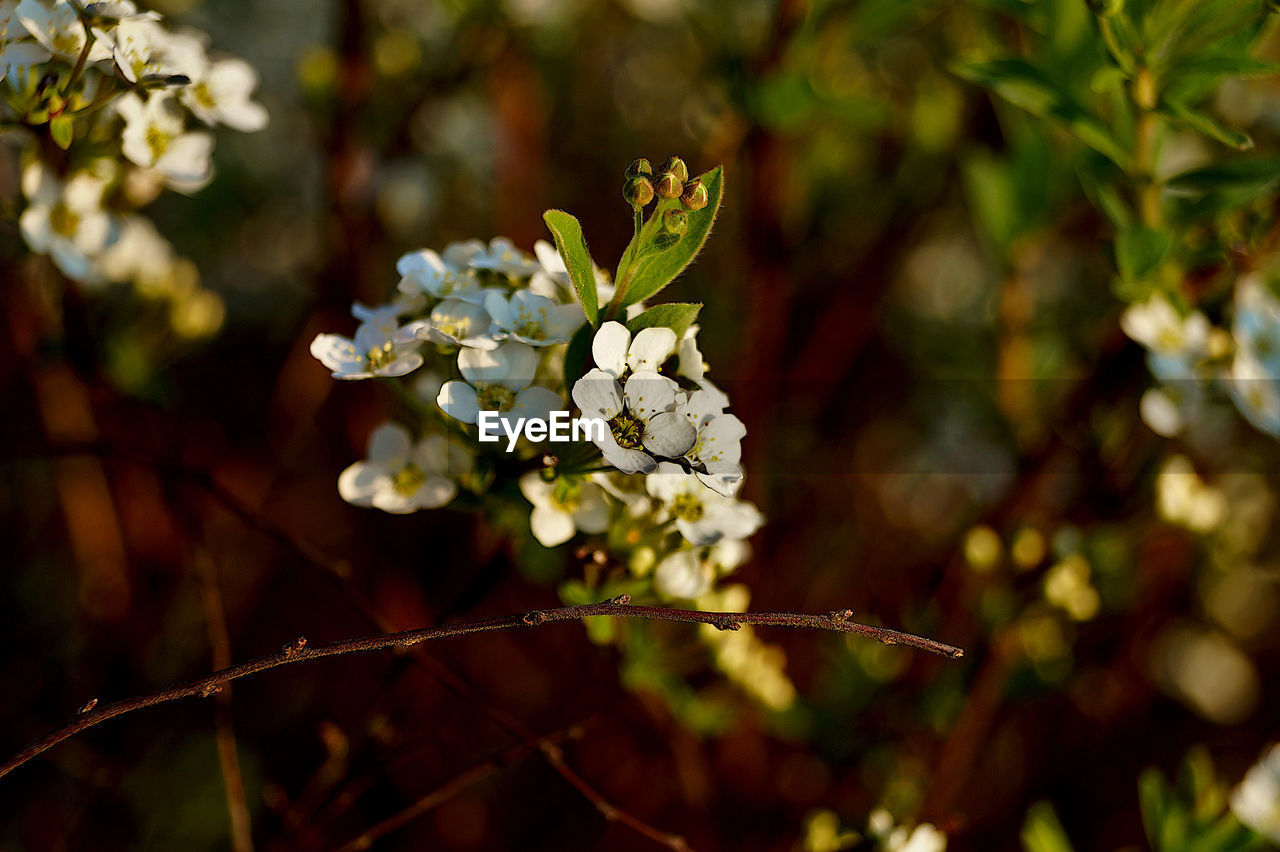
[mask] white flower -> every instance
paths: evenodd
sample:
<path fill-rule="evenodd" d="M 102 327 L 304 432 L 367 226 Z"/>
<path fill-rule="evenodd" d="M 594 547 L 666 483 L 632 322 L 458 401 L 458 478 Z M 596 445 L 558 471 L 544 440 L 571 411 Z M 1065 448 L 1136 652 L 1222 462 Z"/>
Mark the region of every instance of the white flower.
<path fill-rule="evenodd" d="M 403 334 L 437 343 L 482 349 L 494 349 L 500 344 L 490 333 L 492 322 L 489 312 L 480 305 L 457 298 L 446 298 L 433 309 L 429 318 L 408 323 L 403 330 Z"/>
<path fill-rule="evenodd" d="M 944 852 L 947 845 L 947 838 L 945 834 L 931 824 L 926 823 L 920 825 L 909 831 L 904 827 L 895 828 L 889 835 L 884 848 L 886 852 Z"/>
<path fill-rule="evenodd" d="M 398 286 L 400 291 L 407 294 L 424 293 L 439 298 L 453 298 L 476 304 L 482 304 L 489 291 L 481 287 L 475 272 L 470 267 L 470 261 L 485 251 L 485 245 L 476 239 L 447 245 L 442 255 L 428 249 L 424 249 L 403 255 L 397 262 L 397 271 L 402 277 Z"/>
<path fill-rule="evenodd" d="M 1227 378 L 1228 390 L 1237 407 L 1249 422 L 1261 431 L 1280 438 L 1280 380 L 1270 374 L 1249 350 L 1240 348 L 1235 353 Z"/>
<path fill-rule="evenodd" d="M 1195 311 L 1183 318 L 1163 294 L 1155 293 L 1146 302 L 1130 305 L 1121 316 L 1120 323 L 1125 334 L 1149 349 L 1148 363 L 1153 374 L 1163 379 L 1183 379 L 1191 377 L 1196 364 L 1206 351 L 1211 324 L 1202 313 Z"/>
<path fill-rule="evenodd" d="M 539 472 L 530 472 L 521 477 L 519 484 L 521 491 L 534 507 L 530 517 L 531 530 L 535 538 L 546 547 L 554 547 L 567 541 L 579 530 L 586 533 L 601 533 L 608 527 L 609 507 L 602 487 L 590 482 L 580 482 L 561 477 L 552 482 L 545 481 Z"/>
<path fill-rule="evenodd" d="M 749 558 L 750 546 L 742 539 L 723 539 L 712 546 L 688 547 L 677 550 L 666 557 L 655 569 L 654 586 L 664 597 L 688 600 L 694 600 L 710 592 L 716 578 L 730 573 Z"/>
<path fill-rule="evenodd" d="M 156 169 L 172 187 L 181 191 L 193 191 L 205 185 L 212 177 L 211 156 L 214 138 L 208 132 L 189 132 L 185 130 L 182 114 L 173 95 L 155 92 L 144 101 L 135 93 L 128 93 L 117 99 L 115 107 L 126 122 L 122 137 L 122 151 L 129 160 L 141 167 Z"/>
<path fill-rule="evenodd" d="M 0 80 L 12 76 L 11 84 L 18 88 L 19 84 L 17 78 L 32 67 L 49 61 L 51 54 L 37 43 L 28 41 L 20 41 L 8 45 L 0 50 Z"/>
<path fill-rule="evenodd" d="M 704 378 L 699 389 L 690 394 L 679 406 L 679 410 L 696 428 L 697 436 L 694 444 L 685 456 L 704 483 L 726 496 L 734 496 L 741 485 L 743 477 L 741 465 L 741 441 L 747 432 L 745 426 L 736 416 L 724 412 L 729 397 Z"/>
<path fill-rule="evenodd" d="M 1139 409 L 1142 420 L 1156 433 L 1164 437 L 1175 437 L 1185 427 L 1185 419 L 1176 401 L 1164 390 L 1150 387 L 1140 399 Z"/>
<path fill-rule="evenodd" d="M 614 374 L 601 369 L 593 369 L 575 383 L 572 393 L 574 401 L 586 417 L 599 417 L 607 421 L 609 426 L 602 439 L 595 440 L 606 460 L 624 473 L 650 472 L 658 466 L 654 457 L 680 458 L 693 447 L 697 438 L 697 429 L 676 408 L 676 384 L 671 380 L 649 370 L 634 372 L 622 388 Z"/>
<path fill-rule="evenodd" d="M 142 216 L 133 215 L 124 218 L 119 230 L 119 236 L 99 259 L 99 269 L 105 278 L 112 281 L 140 281 L 145 285 L 157 282 L 169 274 L 175 260 L 172 246 L 156 229 L 149 219 Z"/>
<path fill-rule="evenodd" d="M 100 43 L 107 48 L 121 75 L 130 83 L 136 83 L 144 77 L 181 75 L 189 77 L 207 63 L 204 46 L 200 40 L 194 36 L 170 32 L 158 23 L 159 17 L 149 12 L 125 17 L 108 29 L 97 28 L 94 32 Z"/>
<path fill-rule="evenodd" d="M 51 6 L 36 0 L 20 0 L 14 12 L 28 32 L 45 48 L 55 54 L 73 60 L 77 58 L 84 48 L 88 37 L 77 12 L 68 0 L 54 0 Z M 111 57 L 110 49 L 97 41 L 89 48 L 88 61 L 100 61 Z"/>
<path fill-rule="evenodd" d="M 1239 348 L 1245 349 L 1271 373 L 1280 373 L 1280 302 L 1267 286 L 1260 274 L 1254 273 L 1242 278 L 1236 285 L 1234 297 L 1234 314 L 1232 332 Z"/>
<path fill-rule="evenodd" d="M 518 279 L 528 278 L 543 268 L 534 258 L 516 248 L 510 239 L 503 237 L 496 237 L 487 246 L 470 258 L 470 266 L 475 269 L 482 269 L 500 273 Z"/>
<path fill-rule="evenodd" d="M 673 330 L 665 327 L 644 328 L 633 337 L 625 326 L 615 321 L 609 321 L 602 324 L 593 338 L 592 345 L 593 358 L 597 367 L 620 380 L 628 368 L 633 371 L 657 371 L 661 366 L 675 351 L 677 341 Z"/>
<path fill-rule="evenodd" d="M 1244 825 L 1274 842 L 1280 843 L 1280 744 L 1271 746 L 1269 750 L 1246 774 L 1239 786 L 1233 791 L 1230 801 L 1230 808 L 1238 820 Z"/>
<path fill-rule="evenodd" d="M 503 336 L 537 347 L 566 343 L 586 320 L 583 310 L 576 304 L 557 305 L 549 299 L 521 289 L 507 298 L 499 292 L 490 292 L 485 301 L 485 307 Z"/>
<path fill-rule="evenodd" d="M 106 248 L 112 236 L 111 218 L 100 208 L 104 187 L 101 180 L 86 172 L 75 173 L 65 184 L 37 162 L 24 171 L 22 181 L 23 194 L 28 198 L 28 205 L 20 217 L 20 226 L 24 239 L 33 251 L 48 254 L 63 273 L 73 279 L 90 282 L 98 276 L 94 261 Z"/>
<path fill-rule="evenodd" d="M 17 38 L 27 34 L 24 27 L 14 25 L 17 0 L 0 0 L 0 48 L 10 40 L 10 31 L 15 30 L 13 38 Z"/>
<path fill-rule="evenodd" d="M 703 484 L 699 477 L 685 472 L 678 464 L 663 462 L 645 478 L 648 494 L 662 502 L 661 519 L 672 518 L 684 538 L 694 545 L 709 545 L 725 539 L 744 539 L 752 535 L 763 523 L 763 516 L 753 504 L 722 495 Z"/>
<path fill-rule="evenodd" d="M 351 465 L 343 471 L 338 480 L 338 490 L 344 500 L 358 506 L 371 506 L 389 513 L 404 514 L 421 509 L 443 506 L 452 500 L 457 492 L 457 483 L 443 474 L 449 469 L 449 455 L 446 438 L 438 435 L 428 436 L 414 444 L 407 429 L 398 424 L 388 422 L 380 426 L 370 436 L 366 459 Z"/>
<path fill-rule="evenodd" d="M 353 314 L 362 321 L 353 339 L 334 334 L 318 334 L 310 346 L 311 354 L 331 370 L 334 378 L 344 380 L 358 380 L 377 376 L 396 377 L 408 374 L 423 364 L 424 358 L 417 350 L 418 342 L 402 333 L 398 324 L 397 307 L 367 308 L 357 304 L 353 309 Z"/>
<path fill-rule="evenodd" d="M 654 575 L 654 587 L 663 597 L 686 600 L 693 600 L 710 591 L 715 578 L 714 567 L 700 558 L 697 549 L 685 548 L 674 552 L 665 557 L 656 567 Z"/>
<path fill-rule="evenodd" d="M 465 423 L 476 424 L 480 411 L 496 411 L 503 425 L 510 423 L 513 429 L 518 418 L 533 418 L 548 419 L 551 411 L 559 409 L 562 402 L 560 396 L 547 388 L 530 386 L 536 372 L 539 358 L 537 351 L 527 345 L 507 340 L 494 350 L 466 348 L 459 351 L 458 366 L 464 381 L 449 381 L 442 386 L 437 397 L 438 404 L 447 414 Z"/>
<path fill-rule="evenodd" d="M 207 125 L 222 124 L 243 132 L 255 132 L 265 127 L 269 121 L 265 108 L 249 99 L 258 84 L 257 73 L 250 64 L 239 58 L 227 58 L 215 61 L 205 60 L 192 67 L 188 73 L 191 83 L 181 89 L 179 96 L 183 104 L 198 118 Z"/>

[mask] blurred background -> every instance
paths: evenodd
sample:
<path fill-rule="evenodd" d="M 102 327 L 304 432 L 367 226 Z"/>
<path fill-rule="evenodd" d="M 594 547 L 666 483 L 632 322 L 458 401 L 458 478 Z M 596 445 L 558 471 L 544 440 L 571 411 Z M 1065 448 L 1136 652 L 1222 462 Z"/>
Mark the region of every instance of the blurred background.
<path fill-rule="evenodd" d="M 785 710 L 760 706 L 709 671 L 689 676 L 720 699 L 696 715 L 651 685 L 667 661 L 620 657 L 573 625 L 431 644 L 429 656 L 385 654 L 295 666 L 240 682 L 213 701 L 187 701 L 108 722 L 0 781 L 0 849 L 290 849 L 335 849 L 397 813 L 406 817 L 375 849 L 646 849 L 660 846 L 599 809 L 527 741 L 550 736 L 592 794 L 698 849 L 849 849 L 876 807 L 944 829 L 952 850 L 1016 850 L 1029 809 L 1049 801 L 1078 850 L 1147 848 L 1137 786 L 1144 769 L 1203 774 L 1209 754 L 1223 785 L 1235 784 L 1280 731 L 1276 440 L 1223 413 L 1206 442 L 1161 438 L 1140 419 L 1139 399 L 1152 382 L 1140 348 L 1120 332 L 1109 226 L 1077 175 L 1090 150 L 952 73 L 965 51 L 1089 24 L 1084 2 L 488 0 L 170 0 L 149 4 L 259 68 L 271 126 L 256 135 L 219 134 L 214 183 L 193 196 L 166 195 L 147 211 L 219 302 L 188 305 L 168 291 L 64 289 L 46 259 L 26 256 L 11 221 L 0 225 L 5 331 L 0 346 L 0 499 L 6 555 L 0 582 L 0 751 L 11 752 L 65 720 L 90 697 L 113 701 L 273 651 L 302 634 L 312 643 L 557 604 L 556 584 L 583 574 L 576 554 L 510 545 L 502 520 L 449 508 L 399 518 L 343 504 L 334 484 L 391 404 L 374 386 L 334 383 L 307 350 L 318 331 L 351 331 L 350 302 L 389 299 L 403 251 L 504 234 L 529 251 L 550 206 L 575 213 L 600 264 L 611 267 L 631 236 L 621 172 L 634 157 L 684 156 L 694 173 L 724 163 L 725 207 L 701 258 L 665 295 L 702 302 L 702 351 L 746 426 L 747 496 L 769 517 L 737 579 L 752 589 L 752 609 L 822 612 L 838 608 L 966 648 L 958 663 L 841 637 L 772 631 L 798 696 Z M 1223 84 L 1210 107 L 1272 152 L 1280 131 L 1280 87 L 1262 78 Z M 229 818 L 224 772 L 238 764 L 244 807 Z M 1194 165 L 1206 144 L 1190 139 L 1167 154 Z M 0 192 L 12 195 L 18 167 L 5 152 Z M 1269 195 L 1249 215 L 1273 219 Z"/>

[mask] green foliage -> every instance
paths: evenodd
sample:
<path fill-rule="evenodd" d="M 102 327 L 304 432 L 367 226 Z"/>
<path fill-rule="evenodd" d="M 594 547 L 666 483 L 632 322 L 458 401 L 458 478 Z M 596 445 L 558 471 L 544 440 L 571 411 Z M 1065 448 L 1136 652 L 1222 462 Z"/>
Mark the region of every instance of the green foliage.
<path fill-rule="evenodd" d="M 616 306 L 620 308 L 651 298 L 673 281 L 692 261 L 705 242 L 720 207 L 723 181 L 722 168 L 717 166 L 697 178 L 707 190 L 709 201 L 701 210 L 688 211 L 688 230 L 676 240 L 662 229 L 665 211 L 682 208 L 681 199 L 659 199 L 652 214 L 635 235 L 623 253 L 618 269 Z"/>
<path fill-rule="evenodd" d="M 1075 852 L 1051 804 L 1041 801 L 1030 808 L 1021 831 L 1021 840 L 1025 852 Z"/>
<path fill-rule="evenodd" d="M 1267 848 L 1266 841 L 1239 823 L 1226 808 L 1227 790 L 1217 779 L 1209 753 L 1201 746 L 1187 753 L 1180 769 L 1176 785 L 1170 785 L 1157 769 L 1148 769 L 1139 779 L 1138 790 L 1143 823 L 1153 852 L 1242 852 Z"/>
<path fill-rule="evenodd" d="M 559 210 L 549 210 L 544 213 L 544 220 L 554 237 L 558 251 L 565 265 L 585 315 L 590 325 L 597 326 L 599 313 L 594 264 L 589 253 L 579 222 L 571 215 Z"/>
<path fill-rule="evenodd" d="M 669 303 L 650 308 L 626 323 L 627 327 L 633 334 L 643 329 L 653 327 L 667 327 L 673 329 L 678 340 L 682 337 L 695 320 L 702 307 L 702 303 Z"/>

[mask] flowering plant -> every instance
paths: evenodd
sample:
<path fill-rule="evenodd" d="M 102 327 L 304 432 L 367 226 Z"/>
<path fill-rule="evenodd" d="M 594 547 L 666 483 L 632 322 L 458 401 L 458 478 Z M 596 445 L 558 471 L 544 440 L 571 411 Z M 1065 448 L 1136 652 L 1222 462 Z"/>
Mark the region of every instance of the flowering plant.
<path fill-rule="evenodd" d="M 341 380 L 384 378 L 407 404 L 408 422 L 386 422 L 371 435 L 368 458 L 344 470 L 338 484 L 341 497 L 354 504 L 400 513 L 441 506 L 462 494 L 479 506 L 524 505 L 528 515 L 513 535 L 530 534 L 544 549 L 579 541 L 585 572 L 560 586 L 565 603 L 580 604 L 619 594 L 694 608 L 745 611 L 749 598 L 746 587 L 721 582 L 750 557 L 747 540 L 765 520 L 755 505 L 741 498 L 743 423 L 729 411 L 729 396 L 712 382 L 697 345 L 699 303 L 648 304 L 692 262 L 711 230 L 721 202 L 723 179 L 719 166 L 693 178 L 681 158 L 672 156 L 656 170 L 643 158 L 628 166 L 622 195 L 633 211 L 634 234 L 612 277 L 591 258 L 579 221 L 564 211 L 549 210 L 543 217 L 555 243 L 540 240 L 528 254 L 503 237 L 411 252 L 399 259 L 396 297 L 384 305 L 352 307 L 358 325 L 352 338 L 322 333 L 312 342 L 311 353 Z M 782 669 L 782 652 L 759 641 L 748 626 L 728 634 L 703 626 L 709 656 L 726 675 L 769 708 L 784 709 L 795 694 Z M 515 438 L 514 423 L 545 419 L 569 406 L 605 424 L 595 435 L 560 445 Z M 512 436 L 509 444 L 488 444 L 483 429 L 492 418 Z M 617 641 L 616 626 L 605 622 L 590 628 L 600 641 Z"/>

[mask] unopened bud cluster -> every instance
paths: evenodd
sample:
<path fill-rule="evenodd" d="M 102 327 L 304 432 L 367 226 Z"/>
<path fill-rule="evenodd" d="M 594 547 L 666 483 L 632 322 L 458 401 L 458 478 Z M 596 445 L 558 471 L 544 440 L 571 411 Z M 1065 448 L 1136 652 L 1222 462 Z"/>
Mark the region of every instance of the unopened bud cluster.
<path fill-rule="evenodd" d="M 641 158 L 631 162 L 626 171 L 626 182 L 623 189 L 623 198 L 637 211 L 646 206 L 656 197 L 666 200 L 679 199 L 683 207 L 690 211 L 697 211 L 706 207 L 708 200 L 707 190 L 698 179 L 690 180 L 688 167 L 680 157 L 673 156 L 664 161 L 656 173 L 649 160 Z M 687 212 L 679 209 L 671 209 L 663 215 L 664 230 L 677 235 L 684 233 L 688 227 Z"/>

